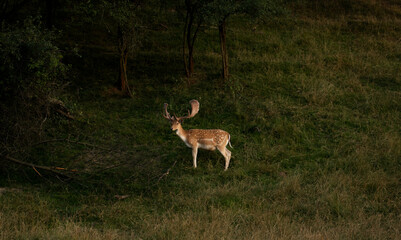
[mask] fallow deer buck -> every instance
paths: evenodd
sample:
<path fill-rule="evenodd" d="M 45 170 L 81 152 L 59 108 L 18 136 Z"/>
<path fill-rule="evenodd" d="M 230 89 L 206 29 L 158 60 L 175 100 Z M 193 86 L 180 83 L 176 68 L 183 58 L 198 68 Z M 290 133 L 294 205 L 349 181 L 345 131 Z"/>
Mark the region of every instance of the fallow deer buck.
<path fill-rule="evenodd" d="M 184 142 L 188 147 L 192 148 L 193 163 L 193 167 L 196 168 L 197 166 L 197 158 L 198 148 L 210 150 L 214 150 L 217 148 L 225 158 L 225 172 L 228 168 L 231 156 L 231 153 L 226 147 L 228 143 L 232 149 L 230 141 L 230 134 L 224 130 L 216 129 L 196 129 L 184 130 L 181 124 L 184 119 L 192 118 L 198 113 L 199 109 L 199 102 L 196 100 L 191 100 L 190 102 L 192 110 L 188 114 L 187 116 L 179 117 L 174 116 L 176 115 L 171 116 L 167 110 L 168 103 L 164 103 L 164 112 L 163 117 L 170 121 L 171 126 L 171 130 L 176 131 L 176 133 Z"/>

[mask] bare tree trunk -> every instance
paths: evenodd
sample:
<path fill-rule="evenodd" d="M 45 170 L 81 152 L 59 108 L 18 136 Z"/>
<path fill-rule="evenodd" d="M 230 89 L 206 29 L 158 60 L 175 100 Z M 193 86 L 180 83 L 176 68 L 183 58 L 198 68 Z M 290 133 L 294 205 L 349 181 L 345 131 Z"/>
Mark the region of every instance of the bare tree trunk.
<path fill-rule="evenodd" d="M 191 41 L 191 32 L 194 19 L 194 16 L 192 12 L 189 12 L 189 17 L 187 27 L 186 36 L 186 42 L 188 50 L 187 69 L 187 77 L 190 78 L 192 77 L 193 72 L 194 68 L 193 53 L 193 41 Z"/>
<path fill-rule="evenodd" d="M 188 48 L 188 63 L 189 67 L 188 65 L 189 75 L 188 73 L 187 77 L 191 78 L 193 74 L 194 70 L 194 66 L 193 51 L 193 45 L 189 45 Z"/>
<path fill-rule="evenodd" d="M 119 54 L 120 54 L 119 69 L 119 77 L 118 86 L 122 93 L 127 96 L 131 97 L 133 96 L 128 83 L 127 72 L 128 51 L 127 43 L 126 42 L 121 29 L 119 26 L 118 28 Z"/>
<path fill-rule="evenodd" d="M 119 69 L 119 84 L 118 86 L 121 91 L 124 92 L 127 90 L 127 82 L 126 75 L 127 77 L 126 70 L 126 59 L 125 54 L 124 52 L 120 52 Z"/>
<path fill-rule="evenodd" d="M 189 78 L 189 71 L 187 62 L 186 51 L 186 47 L 187 43 L 186 38 L 188 23 L 189 12 L 187 12 L 185 22 L 183 38 L 183 47 L 182 51 L 183 53 L 183 59 L 185 71 L 186 77 Z"/>
<path fill-rule="evenodd" d="M 193 74 L 194 70 L 194 56 L 193 58 L 195 39 L 196 41 L 198 31 L 200 27 L 200 22 L 198 23 L 194 32 L 192 33 L 191 34 L 191 30 L 193 23 L 193 19 L 194 17 L 192 15 L 192 20 L 190 16 L 190 19 L 186 34 L 187 34 L 186 39 L 187 37 L 186 43 L 187 41 L 188 53 L 188 59 L 186 64 L 187 76 L 189 78 L 191 78 Z"/>
<path fill-rule="evenodd" d="M 195 30 L 194 28 L 193 28 L 195 20 L 195 13 L 192 4 L 190 0 L 186 0 L 187 13 L 186 15 L 184 31 L 183 40 L 183 56 L 186 75 L 187 78 L 191 78 L 193 74 L 194 70 L 194 57 L 193 59 L 194 46 L 201 23 L 201 21 L 197 22 Z M 186 52 L 186 48 L 188 49 L 188 53 Z"/>
<path fill-rule="evenodd" d="M 220 21 L 218 28 L 219 28 L 220 44 L 221 48 L 222 64 L 222 75 L 224 80 L 228 80 L 229 76 L 228 54 L 227 52 L 226 41 L 226 23 L 224 19 L 221 23 Z"/>

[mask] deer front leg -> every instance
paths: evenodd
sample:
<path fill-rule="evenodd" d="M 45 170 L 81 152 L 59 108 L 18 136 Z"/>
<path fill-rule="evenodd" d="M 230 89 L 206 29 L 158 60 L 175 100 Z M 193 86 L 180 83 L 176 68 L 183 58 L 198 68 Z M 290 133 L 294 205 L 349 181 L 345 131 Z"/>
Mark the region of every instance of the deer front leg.
<path fill-rule="evenodd" d="M 193 163 L 193 167 L 196 168 L 197 168 L 197 157 L 198 147 L 196 146 L 195 145 L 192 149 Z"/>

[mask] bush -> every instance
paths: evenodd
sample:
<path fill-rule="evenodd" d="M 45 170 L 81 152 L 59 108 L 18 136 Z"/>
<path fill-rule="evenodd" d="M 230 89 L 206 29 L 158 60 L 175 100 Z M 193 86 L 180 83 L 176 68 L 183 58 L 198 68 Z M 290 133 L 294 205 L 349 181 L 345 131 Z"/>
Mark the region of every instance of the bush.
<path fill-rule="evenodd" d="M 68 68 L 61 62 L 62 57 L 61 51 L 54 44 L 56 34 L 50 31 L 42 30 L 40 20 L 29 18 L 17 26 L 2 26 L 0 37 L 0 131 L 1 144 L 0 149 L 2 155 L 14 152 L 22 152 L 34 142 L 38 140 L 43 132 L 46 120 L 49 119 L 50 109 L 53 101 L 60 92 L 62 79 L 64 79 Z"/>

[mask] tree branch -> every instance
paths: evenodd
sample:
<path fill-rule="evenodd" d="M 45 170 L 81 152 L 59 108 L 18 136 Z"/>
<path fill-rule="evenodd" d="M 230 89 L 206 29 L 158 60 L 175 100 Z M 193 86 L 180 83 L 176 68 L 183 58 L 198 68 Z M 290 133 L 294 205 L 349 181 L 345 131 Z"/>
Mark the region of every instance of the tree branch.
<path fill-rule="evenodd" d="M 64 177 L 71 179 L 72 177 L 59 172 L 57 169 L 72 172 L 76 172 L 76 170 L 68 170 L 64 168 L 56 167 L 43 166 L 30 163 L 22 161 L 6 155 L 4 158 L 9 161 L 25 166 L 32 167 L 36 173 L 37 173 L 41 176 L 42 176 L 38 171 L 37 169 L 40 169 L 45 170 Z"/>

